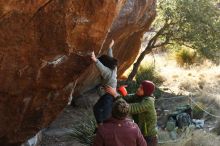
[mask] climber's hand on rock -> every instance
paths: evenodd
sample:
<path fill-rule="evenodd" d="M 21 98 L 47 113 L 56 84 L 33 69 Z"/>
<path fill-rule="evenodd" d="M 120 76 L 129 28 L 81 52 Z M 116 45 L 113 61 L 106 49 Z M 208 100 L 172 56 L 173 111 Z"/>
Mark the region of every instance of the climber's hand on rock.
<path fill-rule="evenodd" d="M 109 46 L 109 48 L 113 48 L 112 47 L 114 44 L 114 40 L 112 40 Z"/>
<path fill-rule="evenodd" d="M 91 54 L 91 57 L 92 61 L 97 62 L 97 59 L 95 55 L 94 50 Z"/>

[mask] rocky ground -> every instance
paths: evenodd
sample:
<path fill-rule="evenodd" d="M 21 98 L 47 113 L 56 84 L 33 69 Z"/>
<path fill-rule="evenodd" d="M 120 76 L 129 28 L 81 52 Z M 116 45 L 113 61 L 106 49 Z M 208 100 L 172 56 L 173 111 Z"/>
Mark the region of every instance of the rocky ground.
<path fill-rule="evenodd" d="M 84 146 L 73 139 L 71 137 L 69 134 L 69 133 L 73 127 L 75 122 L 82 116 L 82 114 L 85 110 L 86 109 L 78 108 L 74 108 L 71 106 L 67 106 L 63 111 L 51 125 L 50 123 L 50 126 L 46 128 L 41 130 L 32 140 L 30 140 L 23 145 L 24 146 Z"/>
<path fill-rule="evenodd" d="M 56 120 L 47 128 L 42 132 L 42 140 L 40 145 L 43 146 L 82 146 L 82 145 L 78 143 L 71 138 L 68 133 L 69 133 L 74 125 L 74 124 L 80 116 L 80 113 L 84 110 L 71 107 L 73 106 L 69 106 L 64 109 L 64 110 Z"/>
<path fill-rule="evenodd" d="M 80 144 L 72 139 L 68 134 L 71 130 L 78 118 L 80 118 L 81 114 L 84 111 L 81 109 L 74 108 L 71 106 L 69 106 L 64 109 L 64 110 L 51 125 L 47 128 L 43 130 L 42 135 L 42 139 L 40 145 L 43 146 L 84 146 Z"/>

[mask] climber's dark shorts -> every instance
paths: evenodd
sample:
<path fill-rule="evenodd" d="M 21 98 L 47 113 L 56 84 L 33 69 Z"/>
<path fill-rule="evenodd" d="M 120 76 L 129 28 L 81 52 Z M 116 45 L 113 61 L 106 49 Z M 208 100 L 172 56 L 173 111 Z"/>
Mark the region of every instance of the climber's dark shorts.
<path fill-rule="evenodd" d="M 100 98 L 95 105 L 94 104 L 93 110 L 95 117 L 96 121 L 98 124 L 101 123 L 111 117 L 112 108 L 113 102 L 114 97 L 113 96 L 109 94 L 106 94 L 101 97 Z"/>

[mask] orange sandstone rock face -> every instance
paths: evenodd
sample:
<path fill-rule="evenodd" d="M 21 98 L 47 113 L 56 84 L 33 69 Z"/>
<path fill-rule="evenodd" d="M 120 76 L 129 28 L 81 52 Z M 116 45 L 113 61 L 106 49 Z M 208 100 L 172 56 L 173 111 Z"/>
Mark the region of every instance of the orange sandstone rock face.
<path fill-rule="evenodd" d="M 34 135 L 37 131 L 51 123 L 67 104 L 70 96 L 76 96 L 95 86 L 97 73 L 88 56 L 94 50 L 98 55 L 105 53 L 111 40 L 115 39 L 114 54 L 119 61 L 119 76 L 132 64 L 138 52 L 140 45 L 140 40 L 143 34 L 149 27 L 155 16 L 155 0 L 39 0 L 35 1 L 31 0 L 0 0 L 0 100 L 0 145 L 18 145 Z"/>

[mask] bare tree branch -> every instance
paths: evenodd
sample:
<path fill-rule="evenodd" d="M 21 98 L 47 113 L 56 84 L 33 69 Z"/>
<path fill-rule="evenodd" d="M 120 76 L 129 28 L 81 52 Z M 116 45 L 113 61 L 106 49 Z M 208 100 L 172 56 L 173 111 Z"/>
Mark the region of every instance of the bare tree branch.
<path fill-rule="evenodd" d="M 169 42 L 169 40 L 167 40 L 164 42 L 153 46 L 153 48 L 155 48 L 167 45 L 167 44 L 171 44 Z"/>
<path fill-rule="evenodd" d="M 169 25 L 168 21 L 165 21 L 164 25 L 159 30 L 149 41 L 143 52 L 141 53 L 137 60 L 133 65 L 132 71 L 131 72 L 128 77 L 127 81 L 129 81 L 133 80 L 133 79 L 137 72 L 140 65 L 146 54 L 150 53 L 154 47 L 156 43 L 158 40 L 159 36 L 161 36 L 161 35 L 169 26 Z"/>

